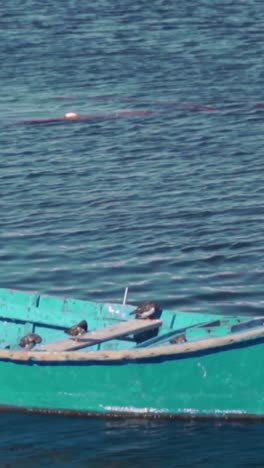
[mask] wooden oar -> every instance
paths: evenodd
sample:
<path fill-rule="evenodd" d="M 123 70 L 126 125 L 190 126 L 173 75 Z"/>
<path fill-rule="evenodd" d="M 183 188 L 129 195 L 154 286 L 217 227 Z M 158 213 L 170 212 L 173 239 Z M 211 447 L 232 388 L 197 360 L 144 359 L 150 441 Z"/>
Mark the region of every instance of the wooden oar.
<path fill-rule="evenodd" d="M 216 327 L 221 325 L 221 321 L 219 320 L 213 320 L 215 321 L 205 322 L 198 324 L 192 325 L 178 329 L 172 331 L 157 337 L 151 339 L 139 344 L 139 345 L 135 346 L 135 348 L 140 348 L 149 347 L 162 344 L 166 342 L 170 339 L 178 335 L 180 335 L 184 333 L 189 330 L 191 330 L 199 328 L 212 327 Z"/>

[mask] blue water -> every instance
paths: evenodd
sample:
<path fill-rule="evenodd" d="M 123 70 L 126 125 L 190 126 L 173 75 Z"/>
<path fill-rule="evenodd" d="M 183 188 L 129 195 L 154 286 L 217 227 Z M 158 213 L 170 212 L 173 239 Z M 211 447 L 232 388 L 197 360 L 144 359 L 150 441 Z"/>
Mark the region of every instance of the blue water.
<path fill-rule="evenodd" d="M 264 3 L 256 0 L 246 2 L 197 0 L 109 1 L 60 0 L 54 1 L 14 0 L 0 3 L 1 38 L 0 45 L 0 109 L 1 158 L 0 163 L 0 285 L 79 298 L 118 302 L 122 299 L 125 286 L 129 286 L 129 301 L 136 303 L 146 299 L 158 299 L 164 307 L 252 314 L 263 313 L 264 245 L 263 130 L 264 90 Z M 3 413 L 0 425 L 0 466 L 24 467 L 45 466 L 173 467 L 264 466 L 263 439 L 264 427 L 261 423 L 108 421 Z M 16 124 L 17 121 L 62 117 L 67 111 L 91 115 L 88 121 L 38 124 Z M 122 111 L 151 111 L 141 115 L 123 115 Z"/>

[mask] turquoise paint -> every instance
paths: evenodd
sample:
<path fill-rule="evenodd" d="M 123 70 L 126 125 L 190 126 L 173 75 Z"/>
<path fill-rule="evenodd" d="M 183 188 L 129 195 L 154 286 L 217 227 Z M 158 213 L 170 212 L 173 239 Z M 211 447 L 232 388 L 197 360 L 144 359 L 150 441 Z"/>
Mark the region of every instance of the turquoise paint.
<path fill-rule="evenodd" d="M 159 363 L 155 362 L 142 364 L 136 363 L 110 364 L 105 365 L 91 364 L 84 365 L 74 364 L 43 365 L 35 364 L 30 365 L 5 362 L 0 362 L 1 381 L 0 398 L 1 404 L 38 408 L 99 412 L 122 412 L 182 414 L 207 414 L 218 415 L 228 413 L 264 415 L 264 383 L 260 365 L 257 372 L 249 373 L 249 364 L 253 362 L 260 364 L 260 354 L 263 344 L 250 347 L 193 357 L 172 360 Z"/>
<path fill-rule="evenodd" d="M 34 360 L 22 362 L 15 358 L 15 350 L 12 360 L 0 358 L 0 404 L 33 409 L 84 411 L 98 413 L 157 415 L 207 415 L 218 416 L 230 414 L 264 416 L 264 383 L 262 368 L 263 343 L 258 340 L 231 345 L 227 348 L 213 349 L 187 354 L 150 358 L 143 360 L 134 358 L 130 360 L 126 358 L 118 361 L 96 361 L 89 359 L 89 351 L 100 350 L 122 350 L 135 348 L 135 342 L 124 339 L 107 342 L 88 348 L 84 362 L 70 360 L 41 362 Z M 9 342 L 11 349 L 18 350 L 18 341 L 24 333 L 32 330 L 42 335 L 43 343 L 64 338 L 63 327 L 72 325 L 81 318 L 86 318 L 92 327 L 96 328 L 108 325 L 127 318 L 133 306 L 124 306 L 55 298 L 17 291 L 0 290 L 1 332 L 1 342 Z M 180 328 L 219 319 L 222 326 L 190 329 L 185 333 L 190 343 L 197 341 L 230 334 L 230 326 L 238 322 L 238 318 L 229 318 L 213 314 L 191 313 L 182 313 L 178 311 L 163 311 L 161 319 L 165 325 L 160 329 L 159 336 Z M 242 322 L 250 319 L 247 317 L 239 317 Z"/>

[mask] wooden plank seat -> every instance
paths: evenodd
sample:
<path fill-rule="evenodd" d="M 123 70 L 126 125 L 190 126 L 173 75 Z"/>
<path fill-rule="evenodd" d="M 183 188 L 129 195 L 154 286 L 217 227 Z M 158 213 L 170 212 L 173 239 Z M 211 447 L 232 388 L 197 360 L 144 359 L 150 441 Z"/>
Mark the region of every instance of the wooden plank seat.
<path fill-rule="evenodd" d="M 145 320 L 135 319 L 133 320 L 123 321 L 119 323 L 85 333 L 78 341 L 71 338 L 49 343 L 38 347 L 39 350 L 52 351 L 63 351 L 76 350 L 80 349 L 114 339 L 127 336 L 127 335 L 140 333 L 144 331 L 151 330 L 157 328 L 162 324 L 162 320 Z"/>

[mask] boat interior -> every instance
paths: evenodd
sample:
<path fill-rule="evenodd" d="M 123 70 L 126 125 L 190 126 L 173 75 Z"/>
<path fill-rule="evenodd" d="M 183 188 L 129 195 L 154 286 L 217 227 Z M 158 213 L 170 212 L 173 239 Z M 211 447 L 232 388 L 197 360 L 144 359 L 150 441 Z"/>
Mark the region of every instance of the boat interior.
<path fill-rule="evenodd" d="M 158 319 L 135 319 L 129 314 L 137 307 L 132 305 L 106 304 L 72 299 L 68 299 L 7 289 L 0 289 L 0 349 L 21 350 L 20 343 L 21 338 L 28 334 L 38 334 L 41 338 L 41 342 L 35 346 L 35 350 L 60 352 L 70 350 L 74 351 L 119 350 L 133 349 L 148 347 L 171 346 L 171 344 L 185 343 L 204 340 L 214 337 L 220 337 L 264 326 L 264 317 L 228 316 L 196 312 L 183 312 L 175 310 L 162 310 Z M 75 339 L 65 334 L 65 330 L 83 320 L 88 322 L 88 331 L 82 335 L 79 339 Z"/>

